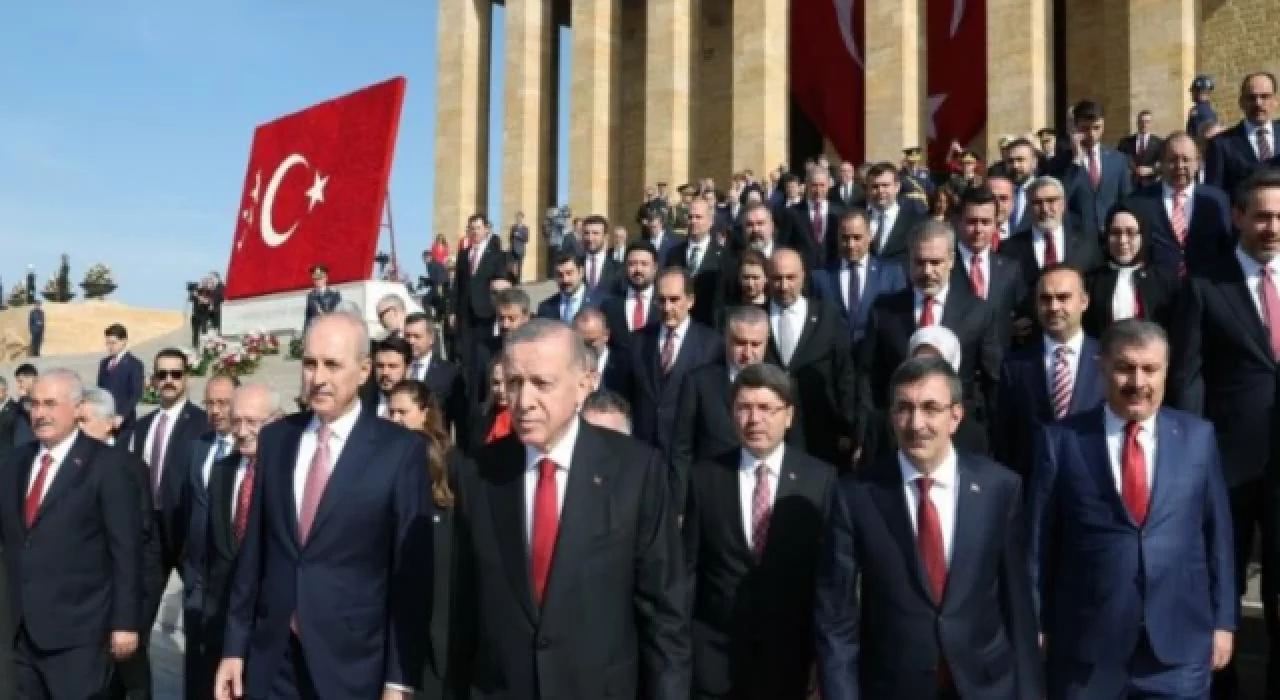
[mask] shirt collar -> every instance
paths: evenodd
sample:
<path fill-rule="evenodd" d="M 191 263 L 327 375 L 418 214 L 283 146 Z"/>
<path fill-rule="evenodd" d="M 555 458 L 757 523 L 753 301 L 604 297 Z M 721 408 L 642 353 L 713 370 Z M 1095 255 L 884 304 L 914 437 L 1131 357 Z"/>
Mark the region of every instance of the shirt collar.
<path fill-rule="evenodd" d="M 789 306 L 783 306 L 771 299 L 769 303 L 771 312 L 779 315 L 783 314 L 802 315 L 806 308 L 807 302 L 805 296 L 798 296 L 795 301 Z"/>
<path fill-rule="evenodd" d="M 50 446 L 41 445 L 38 455 L 50 454 L 54 464 L 60 464 L 66 457 L 74 443 L 80 434 L 80 430 L 76 429 L 60 442 Z"/>
<path fill-rule="evenodd" d="M 348 411 L 348 412 L 329 424 L 331 438 L 344 442 L 351 433 L 360 414 L 361 408 L 361 403 L 358 399 Z M 307 432 L 317 433 L 322 421 L 313 414 L 310 422 L 307 428 Z"/>
<path fill-rule="evenodd" d="M 785 451 L 785 442 L 779 444 L 773 451 L 763 457 L 757 457 L 745 448 L 740 449 L 740 454 L 739 469 L 746 472 L 753 472 L 759 464 L 763 462 L 768 473 L 776 478 L 780 475 Z"/>
<path fill-rule="evenodd" d="M 957 482 L 958 476 L 958 460 L 957 455 L 953 447 L 948 447 L 948 453 L 941 464 L 934 471 L 930 476 L 934 482 L 934 486 L 945 488 L 953 488 Z M 909 484 L 924 476 L 900 449 L 897 454 L 900 471 L 904 482 Z"/>
<path fill-rule="evenodd" d="M 1067 347 L 1076 358 L 1080 357 L 1084 336 L 1083 331 L 1078 330 L 1074 336 L 1065 343 L 1059 343 L 1047 335 L 1042 336 L 1046 353 L 1051 355 L 1056 353 L 1058 347 L 1063 346 Z"/>
<path fill-rule="evenodd" d="M 1107 434 L 1124 433 L 1128 422 L 1115 413 L 1110 406 L 1104 402 L 1104 429 Z M 1141 430 L 1150 436 L 1154 436 L 1157 413 L 1144 420 L 1139 422 Z"/>
<path fill-rule="evenodd" d="M 1259 277 L 1263 274 L 1263 264 L 1253 258 L 1238 245 L 1235 252 L 1237 259 L 1246 278 Z M 1276 257 L 1264 267 L 1269 267 L 1274 277 L 1280 277 L 1280 257 Z"/>
<path fill-rule="evenodd" d="M 544 457 L 556 464 L 560 471 L 569 471 L 577 439 L 580 431 L 580 418 L 574 417 L 570 422 L 565 434 L 550 448 L 549 452 L 544 453 L 529 445 L 525 445 L 526 471 L 538 469 L 538 465 Z"/>
<path fill-rule="evenodd" d="M 677 340 L 681 340 L 685 338 L 692 317 L 687 317 L 675 328 L 676 338 Z M 665 324 L 662 327 L 662 339 L 664 340 L 671 331 Z"/>
<path fill-rule="evenodd" d="M 640 295 L 644 295 L 647 301 L 652 302 L 653 298 L 653 287 L 652 285 L 642 290 L 637 290 L 632 287 L 628 287 L 627 295 L 633 300 L 638 299 Z"/>
<path fill-rule="evenodd" d="M 957 242 L 957 246 L 960 251 L 963 258 L 966 263 L 970 262 L 972 258 L 976 256 L 983 259 L 988 251 L 984 251 L 980 253 L 972 251 L 964 242 Z"/>
<path fill-rule="evenodd" d="M 949 293 L 949 283 L 947 283 L 935 294 L 932 297 L 935 303 L 941 305 L 945 305 L 946 300 Z M 916 303 L 922 305 L 926 296 L 917 288 L 913 288 L 913 295 Z"/>
<path fill-rule="evenodd" d="M 168 408 L 159 408 L 158 411 L 167 415 L 171 425 L 179 417 L 188 402 L 188 401 L 185 397 Z"/>
<path fill-rule="evenodd" d="M 1267 132 L 1269 136 L 1273 136 L 1270 120 L 1260 125 L 1255 124 L 1246 119 L 1244 122 L 1246 133 L 1250 140 L 1255 140 L 1257 131 L 1263 131 Z"/>
<path fill-rule="evenodd" d="M 879 215 L 890 217 L 896 216 L 899 207 L 898 206 L 897 202 L 892 202 L 889 206 L 882 210 L 881 210 L 874 205 L 869 206 L 869 211 L 873 217 Z"/>

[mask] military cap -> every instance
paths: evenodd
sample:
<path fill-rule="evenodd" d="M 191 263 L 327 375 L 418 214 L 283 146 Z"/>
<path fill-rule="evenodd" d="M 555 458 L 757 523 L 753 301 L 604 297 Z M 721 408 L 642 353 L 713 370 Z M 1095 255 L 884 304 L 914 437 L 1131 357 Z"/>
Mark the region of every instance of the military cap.
<path fill-rule="evenodd" d="M 918 147 L 911 147 L 903 150 L 903 153 L 907 160 L 911 162 L 916 162 L 922 159 L 922 149 Z"/>
<path fill-rule="evenodd" d="M 1045 127 L 1036 131 L 1036 135 L 1042 138 L 1048 136 L 1056 136 L 1056 131 L 1051 127 Z"/>
<path fill-rule="evenodd" d="M 962 163 L 969 164 L 974 164 L 980 161 L 977 154 L 974 150 L 970 149 L 964 151 L 960 159 Z"/>

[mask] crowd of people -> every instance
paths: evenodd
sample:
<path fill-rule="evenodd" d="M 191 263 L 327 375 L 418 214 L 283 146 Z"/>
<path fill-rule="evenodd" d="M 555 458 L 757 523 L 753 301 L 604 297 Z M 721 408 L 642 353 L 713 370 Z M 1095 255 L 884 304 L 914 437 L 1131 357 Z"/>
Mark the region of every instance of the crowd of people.
<path fill-rule="evenodd" d="M 584 217 L 550 258 L 557 293 L 537 304 L 513 279 L 513 257 L 482 215 L 472 216 L 459 252 L 446 261 L 453 272 L 422 313 L 390 294 L 373 309 L 384 332 L 372 339 L 358 310 L 343 305 L 318 265 L 304 326 L 300 410 L 292 413 L 272 387 L 215 376 L 194 399 L 186 353 L 164 349 L 147 363 L 129 350 L 127 329 L 111 325 L 94 388 L 70 370 L 19 367 L 12 399 L 0 383 L 0 460 L 19 497 L 0 500 L 4 565 L 0 660 L 6 690 L 21 698 L 149 697 L 148 634 L 171 572 L 182 577 L 187 698 L 352 698 L 963 699 L 1244 697 L 1234 663 L 1248 563 L 1257 557 L 1268 643 L 1266 697 L 1280 697 L 1280 527 L 1275 436 L 1280 366 L 1280 164 L 1274 153 L 1276 78 L 1262 72 L 1241 81 L 1242 122 L 1208 139 L 1183 131 L 1157 138 L 1142 115 L 1122 151 L 1101 142 L 1106 117 L 1097 102 L 1076 104 L 1064 145 L 1013 137 L 987 168 L 957 150 L 954 171 L 931 177 L 912 152 L 904 165 L 811 162 L 801 175 L 740 173 L 727 194 L 705 179 L 669 201 L 663 185 L 645 193 L 639 237 L 597 215 Z M 160 405 L 144 417 L 135 408 L 148 382 Z"/>

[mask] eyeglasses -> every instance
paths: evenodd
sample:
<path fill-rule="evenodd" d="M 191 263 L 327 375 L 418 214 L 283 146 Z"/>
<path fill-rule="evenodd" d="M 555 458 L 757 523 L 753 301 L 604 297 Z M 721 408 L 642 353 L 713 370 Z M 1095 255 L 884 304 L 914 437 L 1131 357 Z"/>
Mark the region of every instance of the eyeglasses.
<path fill-rule="evenodd" d="M 904 402 L 894 404 L 891 408 L 891 413 L 898 418 L 905 418 L 911 416 L 917 411 L 922 412 L 926 418 L 937 418 L 951 409 L 956 404 L 953 402 L 946 403 L 934 402 L 927 402 L 920 404 L 913 404 Z"/>
<path fill-rule="evenodd" d="M 185 375 L 185 370 L 155 370 L 153 375 L 155 379 L 159 380 L 170 379 L 182 379 Z"/>
<path fill-rule="evenodd" d="M 737 416 L 749 418 L 760 416 L 760 417 L 771 418 L 786 410 L 787 405 L 734 405 L 734 412 Z"/>

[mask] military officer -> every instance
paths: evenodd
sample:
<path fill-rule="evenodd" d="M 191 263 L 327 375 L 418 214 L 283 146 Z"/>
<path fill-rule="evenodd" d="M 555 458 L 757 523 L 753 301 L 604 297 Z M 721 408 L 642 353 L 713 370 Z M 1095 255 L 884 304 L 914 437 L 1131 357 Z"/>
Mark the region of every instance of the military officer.
<path fill-rule="evenodd" d="M 1211 76 L 1201 74 L 1194 79 L 1189 89 L 1194 104 L 1189 110 L 1186 128 L 1187 134 L 1198 135 L 1203 125 L 1218 122 L 1218 117 L 1210 101 L 1215 86 Z"/>
<path fill-rule="evenodd" d="M 313 320 L 320 315 L 334 312 L 341 303 L 341 297 L 338 291 L 328 288 L 328 268 L 320 264 L 312 267 L 311 272 L 313 283 L 313 288 L 306 297 L 306 308 L 304 322 L 304 329 L 308 327 Z"/>

